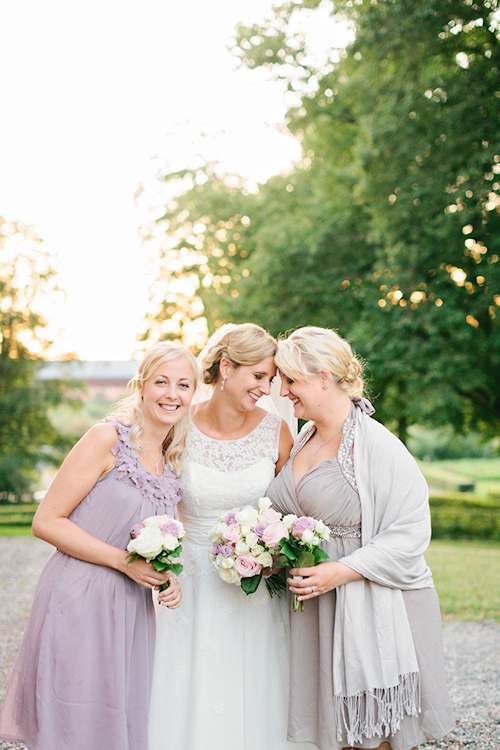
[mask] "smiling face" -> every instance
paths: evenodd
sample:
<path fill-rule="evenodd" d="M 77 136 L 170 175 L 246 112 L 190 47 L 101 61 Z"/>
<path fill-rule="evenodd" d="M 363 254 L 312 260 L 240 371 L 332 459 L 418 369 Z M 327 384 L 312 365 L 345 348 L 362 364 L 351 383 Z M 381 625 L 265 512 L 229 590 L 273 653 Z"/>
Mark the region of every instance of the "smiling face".
<path fill-rule="evenodd" d="M 194 391 L 194 378 L 191 366 L 187 358 L 182 356 L 163 362 L 158 366 L 151 377 L 145 382 L 142 393 L 143 405 L 143 411 L 145 423 L 150 420 L 154 426 L 164 425 L 167 429 L 189 414 L 189 410 Z"/>
<path fill-rule="evenodd" d="M 287 377 L 283 372 L 279 371 L 281 381 L 280 396 L 289 398 L 292 403 L 294 410 L 294 416 L 299 419 L 311 420 L 316 421 L 318 415 L 321 416 L 322 410 L 322 404 L 324 397 L 324 378 L 320 375 L 312 375 L 309 380 L 295 381 Z"/>
<path fill-rule="evenodd" d="M 224 394 L 235 402 L 237 408 L 247 411 L 254 409 L 259 399 L 264 395 L 269 395 L 272 381 L 276 374 L 276 366 L 272 355 L 255 365 L 241 365 L 233 368 L 225 359 L 221 360 L 221 374 L 226 375 L 227 379 L 224 388 Z"/>

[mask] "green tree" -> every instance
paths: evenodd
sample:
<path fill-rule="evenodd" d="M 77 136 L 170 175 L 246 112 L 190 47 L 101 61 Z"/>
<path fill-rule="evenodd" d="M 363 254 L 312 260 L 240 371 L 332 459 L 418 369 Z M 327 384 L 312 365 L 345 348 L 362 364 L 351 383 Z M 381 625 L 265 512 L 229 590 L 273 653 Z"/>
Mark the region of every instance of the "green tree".
<path fill-rule="evenodd" d="M 58 449 L 68 447 L 50 423 L 47 414 L 48 409 L 61 401 L 63 394 L 62 383 L 36 381 L 36 373 L 44 363 L 42 353 L 51 343 L 44 334 L 46 322 L 39 308 L 41 300 L 48 295 L 58 294 L 52 257 L 41 249 L 41 241 L 32 227 L 0 219 L 0 497 L 13 496 L 17 498 L 28 492 L 32 480 L 36 475 L 36 466 L 41 460 L 56 461 L 60 458 Z"/>
<path fill-rule="evenodd" d="M 314 67 L 295 17 L 319 7 L 320 1 L 286 2 L 263 24 L 237 29 L 235 51 L 247 67 L 265 66 L 302 97 L 287 113 L 287 127 L 302 142 L 302 158 L 289 175 L 273 177 L 249 201 L 237 185 L 226 191 L 226 205 L 221 216 L 215 195 L 228 181 L 215 176 L 178 199 L 193 222 L 205 212 L 215 227 L 218 218 L 239 215 L 244 198 L 248 229 L 240 238 L 239 255 L 245 254 L 245 276 L 235 267 L 227 273 L 229 294 L 215 294 L 210 284 L 197 290 L 212 327 L 216 320 L 257 320 L 276 333 L 305 323 L 336 327 L 366 360 L 381 420 L 395 423 L 403 440 L 409 425 L 416 422 L 451 423 L 457 428 L 478 427 L 486 433 L 497 433 L 500 426 L 499 232 L 500 172 L 498 1 L 446 0 L 412 3 L 402 0 L 340 0 L 331 4 L 332 14 L 342 14 L 356 31 L 353 43 L 333 61 Z M 177 232 L 181 231 L 185 216 L 177 211 Z"/>

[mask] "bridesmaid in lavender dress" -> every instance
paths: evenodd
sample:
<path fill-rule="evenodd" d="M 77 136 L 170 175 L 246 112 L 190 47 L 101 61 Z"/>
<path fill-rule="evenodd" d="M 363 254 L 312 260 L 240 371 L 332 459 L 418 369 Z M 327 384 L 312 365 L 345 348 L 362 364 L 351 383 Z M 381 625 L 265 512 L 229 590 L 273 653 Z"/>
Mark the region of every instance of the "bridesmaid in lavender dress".
<path fill-rule="evenodd" d="M 309 420 L 297 438 L 288 461 L 266 492 L 278 511 L 321 518 L 331 529 L 331 539 L 325 546 L 330 561 L 314 567 L 290 571 L 290 589 L 304 604 L 304 610 L 291 613 L 290 699 L 288 737 L 295 742 L 313 741 L 321 750 L 338 750 L 345 747 L 408 750 L 428 740 L 441 738 L 455 726 L 445 679 L 439 606 L 430 571 L 422 557 L 431 537 L 427 485 L 411 455 L 395 436 L 370 417 L 374 409 L 363 396 L 361 368 L 349 345 L 332 330 L 310 327 L 295 331 L 287 340 L 279 342 L 275 358 L 282 381 L 281 395 L 293 401 L 295 417 Z"/>
<path fill-rule="evenodd" d="M 38 510 L 33 523 L 33 533 L 57 547 L 43 571 L 35 595 L 33 607 L 8 686 L 0 719 L 0 739 L 23 743 L 31 750 L 148 750 L 148 716 L 155 633 L 155 618 L 151 591 L 169 579 L 171 585 L 159 595 L 164 605 L 175 609 L 180 603 L 180 586 L 170 573 L 159 573 L 141 557 L 129 563 L 126 549 L 132 527 L 149 515 L 174 514 L 180 495 L 178 472 L 188 429 L 190 403 L 197 383 L 197 363 L 188 351 L 166 341 L 147 351 L 132 382 L 135 391 L 121 404 L 122 421 L 97 424 L 79 441 L 66 458 Z"/>

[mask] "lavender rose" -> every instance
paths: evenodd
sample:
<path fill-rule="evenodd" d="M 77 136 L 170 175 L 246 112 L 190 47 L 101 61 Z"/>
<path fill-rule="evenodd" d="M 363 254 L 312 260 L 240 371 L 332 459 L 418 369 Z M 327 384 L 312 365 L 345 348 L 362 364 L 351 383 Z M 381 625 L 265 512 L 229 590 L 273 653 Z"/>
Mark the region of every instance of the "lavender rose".
<path fill-rule="evenodd" d="M 254 532 L 259 539 L 262 539 L 263 534 L 267 527 L 267 525 L 263 523 L 258 523 L 254 528 Z"/>
<path fill-rule="evenodd" d="M 292 523 L 292 535 L 295 537 L 301 537 L 305 530 L 314 530 L 315 524 L 314 520 L 310 519 L 306 517 L 301 517 Z"/>

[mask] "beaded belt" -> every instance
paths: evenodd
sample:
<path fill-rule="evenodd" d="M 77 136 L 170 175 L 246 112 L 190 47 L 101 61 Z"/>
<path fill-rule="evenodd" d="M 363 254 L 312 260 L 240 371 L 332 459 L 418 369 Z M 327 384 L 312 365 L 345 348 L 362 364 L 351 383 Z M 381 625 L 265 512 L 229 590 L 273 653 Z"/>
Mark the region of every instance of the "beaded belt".
<path fill-rule="evenodd" d="M 336 538 L 353 539 L 357 538 L 361 538 L 361 526 L 338 526 L 328 525 L 332 537 Z"/>

